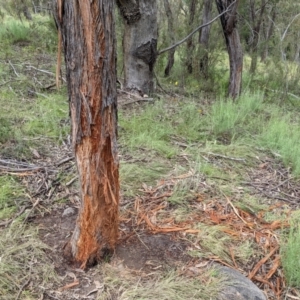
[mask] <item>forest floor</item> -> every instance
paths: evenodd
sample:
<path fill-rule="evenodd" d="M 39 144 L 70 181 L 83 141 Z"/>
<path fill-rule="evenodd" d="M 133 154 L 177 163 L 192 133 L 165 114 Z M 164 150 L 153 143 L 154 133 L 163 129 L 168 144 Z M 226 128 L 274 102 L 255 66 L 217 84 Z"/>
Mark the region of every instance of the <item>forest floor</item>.
<path fill-rule="evenodd" d="M 119 91 L 119 137 L 121 192 L 120 215 L 120 237 L 115 253 L 100 264 L 85 271 L 67 264 L 62 255 L 64 246 L 70 237 L 74 228 L 80 203 L 80 195 L 77 173 L 70 142 L 67 96 L 65 83 L 60 91 L 55 90 L 54 80 L 55 57 L 35 50 L 33 57 L 29 43 L 13 45 L 9 54 L 1 55 L 0 62 L 0 103 L 1 107 L 0 118 L 0 299 L 106 299 L 216 299 L 216 295 L 226 284 L 227 279 L 218 274 L 217 265 L 224 265 L 237 270 L 252 280 L 266 295 L 268 299 L 300 299 L 300 290 L 287 286 L 281 262 L 281 255 L 291 221 L 299 214 L 300 198 L 300 182 L 288 165 L 284 165 L 278 152 L 263 147 L 251 136 L 252 141 L 236 138 L 228 132 L 217 134 L 210 129 L 212 105 L 217 101 L 204 94 L 187 94 L 184 90 L 160 91 L 150 102 Z"/>

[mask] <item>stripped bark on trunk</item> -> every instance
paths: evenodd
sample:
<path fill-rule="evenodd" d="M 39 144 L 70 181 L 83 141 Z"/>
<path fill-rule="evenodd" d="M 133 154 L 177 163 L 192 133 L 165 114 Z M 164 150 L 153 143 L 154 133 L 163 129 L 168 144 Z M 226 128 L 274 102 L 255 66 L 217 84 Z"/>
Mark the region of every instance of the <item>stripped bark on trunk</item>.
<path fill-rule="evenodd" d="M 157 56 L 157 38 L 158 34 L 157 21 L 157 5 L 156 0 L 117 0 L 117 3 L 120 9 L 121 14 L 124 20 L 123 54 L 124 60 L 124 87 L 128 90 L 139 93 L 142 95 L 151 93 L 154 89 L 154 67 Z"/>
<path fill-rule="evenodd" d="M 107 0 L 82 1 L 78 0 L 57 0 L 56 19 L 61 31 L 65 57 L 72 128 L 72 138 L 80 182 L 82 201 L 75 229 L 70 241 L 65 248 L 65 255 L 77 262 L 84 268 L 97 262 L 110 250 L 114 248 L 118 237 L 119 175 L 118 171 L 117 140 L 116 64 L 113 1 Z"/>
<path fill-rule="evenodd" d="M 234 99 L 240 95 L 242 82 L 243 56 L 242 48 L 239 33 L 237 27 L 237 9 L 239 0 L 216 0 L 217 8 L 220 14 L 227 10 L 229 11 L 222 15 L 220 19 L 224 35 L 228 53 L 229 57 L 230 71 L 230 78 L 228 92 L 228 96 Z"/>

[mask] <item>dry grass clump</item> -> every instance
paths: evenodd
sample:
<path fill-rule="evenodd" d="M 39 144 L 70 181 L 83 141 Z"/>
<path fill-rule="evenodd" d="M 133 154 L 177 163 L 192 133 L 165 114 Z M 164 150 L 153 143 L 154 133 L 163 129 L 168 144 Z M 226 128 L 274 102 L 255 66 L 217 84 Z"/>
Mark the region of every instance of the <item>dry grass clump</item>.
<path fill-rule="evenodd" d="M 39 294 L 45 289 L 48 282 L 55 282 L 56 280 L 54 268 L 44 251 L 48 247 L 40 241 L 37 235 L 37 230 L 27 227 L 23 224 L 15 222 L 10 227 L 0 231 L 0 299 L 4 299 L 8 300 L 13 299 L 37 299 L 37 294 Z"/>
<path fill-rule="evenodd" d="M 197 299 L 203 300 L 210 299 L 216 299 L 219 292 L 223 286 L 222 279 L 214 269 L 204 271 L 198 276 L 193 278 L 189 278 L 183 275 L 178 275 L 176 271 L 172 270 L 163 272 L 154 272 L 150 274 L 137 276 L 136 272 L 133 273 L 126 269 L 114 267 L 110 264 L 106 264 L 100 269 L 103 273 L 103 286 L 102 290 L 98 292 L 97 300 L 108 300 L 112 299 L 125 300 L 132 300 L 136 299 L 141 300 L 151 300 L 155 299 L 166 300 L 174 300 Z"/>

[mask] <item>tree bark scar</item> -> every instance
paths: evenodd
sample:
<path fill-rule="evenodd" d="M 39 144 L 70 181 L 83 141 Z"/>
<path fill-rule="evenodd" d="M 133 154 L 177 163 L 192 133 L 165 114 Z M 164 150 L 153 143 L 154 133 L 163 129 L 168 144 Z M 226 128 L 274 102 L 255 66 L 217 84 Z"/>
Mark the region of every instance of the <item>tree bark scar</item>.
<path fill-rule="evenodd" d="M 139 6 L 139 0 L 117 0 L 117 4 L 120 10 L 121 14 L 126 21 L 128 25 L 131 25 L 137 22 L 141 18 L 141 14 Z"/>
<path fill-rule="evenodd" d="M 64 1 L 61 25 L 66 66 L 66 74 L 68 86 L 70 109 L 72 124 L 72 137 L 76 161 L 79 175 L 82 201 L 76 224 L 71 240 L 64 248 L 65 255 L 85 268 L 97 262 L 107 253 L 107 249 L 114 249 L 118 236 L 119 175 L 118 170 L 119 165 L 117 151 L 117 103 L 116 80 L 116 57 L 114 27 L 114 2 L 110 0 L 96 0 L 92 1 Z"/>
<path fill-rule="evenodd" d="M 133 54 L 136 57 L 144 61 L 149 67 L 150 71 L 152 71 L 154 67 L 156 61 L 157 55 L 157 40 L 155 39 L 151 39 L 151 41 L 149 41 L 141 45 L 137 48 L 136 49 Z"/>

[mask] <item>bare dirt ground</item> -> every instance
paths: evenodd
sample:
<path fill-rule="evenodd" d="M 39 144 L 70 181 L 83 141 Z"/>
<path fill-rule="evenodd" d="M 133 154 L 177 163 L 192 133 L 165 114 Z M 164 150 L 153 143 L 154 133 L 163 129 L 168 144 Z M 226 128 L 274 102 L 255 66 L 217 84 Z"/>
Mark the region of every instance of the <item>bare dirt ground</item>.
<path fill-rule="evenodd" d="M 127 270 L 148 274 L 170 268 L 181 269 L 187 276 L 195 271 L 194 266 L 199 264 L 206 265 L 213 262 L 217 262 L 236 269 L 248 276 L 262 289 L 269 295 L 269 299 L 280 299 L 280 292 L 284 292 L 285 284 L 278 257 L 279 246 L 276 229 L 288 226 L 287 218 L 293 209 L 299 207 L 299 194 L 298 183 L 292 180 L 288 170 L 275 160 L 267 159 L 261 161 L 253 168 L 249 168 L 249 178 L 245 179 L 244 186 L 238 188 L 238 192 L 235 197 L 227 198 L 227 202 L 218 198 L 215 191 L 208 189 L 209 183 L 203 178 L 202 187 L 203 193 L 199 192 L 196 198 L 192 199 L 189 204 L 192 209 L 182 221 L 176 221 L 172 216 L 174 206 L 166 204 L 166 200 L 172 193 L 174 182 L 193 175 L 187 174 L 181 178 L 173 178 L 158 182 L 157 187 L 148 187 L 144 185 L 142 195 L 134 199 L 122 199 L 121 206 L 120 241 L 113 255 L 107 258 L 107 262 L 116 265 L 120 264 Z M 50 185 L 56 189 L 52 194 L 53 199 L 59 199 L 66 196 L 69 200 L 61 204 L 53 203 L 49 208 L 49 186 L 40 189 L 48 193 L 39 193 L 45 197 L 47 202 L 40 200 L 34 215 L 28 221 L 38 226 L 41 240 L 50 247 L 48 254 L 52 261 L 58 274 L 63 280 L 51 290 L 43 294 L 44 299 L 96 299 L 102 275 L 94 268 L 83 271 L 67 263 L 63 257 L 63 247 L 70 237 L 75 226 L 79 202 L 79 197 L 76 186 L 76 181 L 67 187 L 58 182 L 55 187 L 55 178 Z M 245 264 L 239 263 L 235 256 L 233 244 L 230 252 L 230 262 L 214 255 L 200 259 L 196 259 L 189 255 L 189 251 L 194 250 L 194 245 L 186 238 L 187 234 L 193 234 L 200 231 L 192 226 L 198 222 L 202 222 L 212 226 L 225 224 L 224 231 L 235 238 L 236 242 L 248 240 L 255 241 L 257 250 L 260 255 L 255 256 Z M 264 221 L 263 216 L 267 211 L 257 214 L 238 208 L 234 204 L 243 194 L 243 190 L 249 187 L 253 194 L 259 194 L 269 199 L 269 211 L 275 210 L 280 211 L 285 218 L 269 222 Z M 57 165 L 74 173 L 73 163 L 68 153 Z M 35 180 L 31 177 L 31 185 L 45 175 L 35 173 Z M 65 215 L 66 209 L 74 208 L 69 214 Z M 44 183 L 49 182 L 44 176 Z"/>

